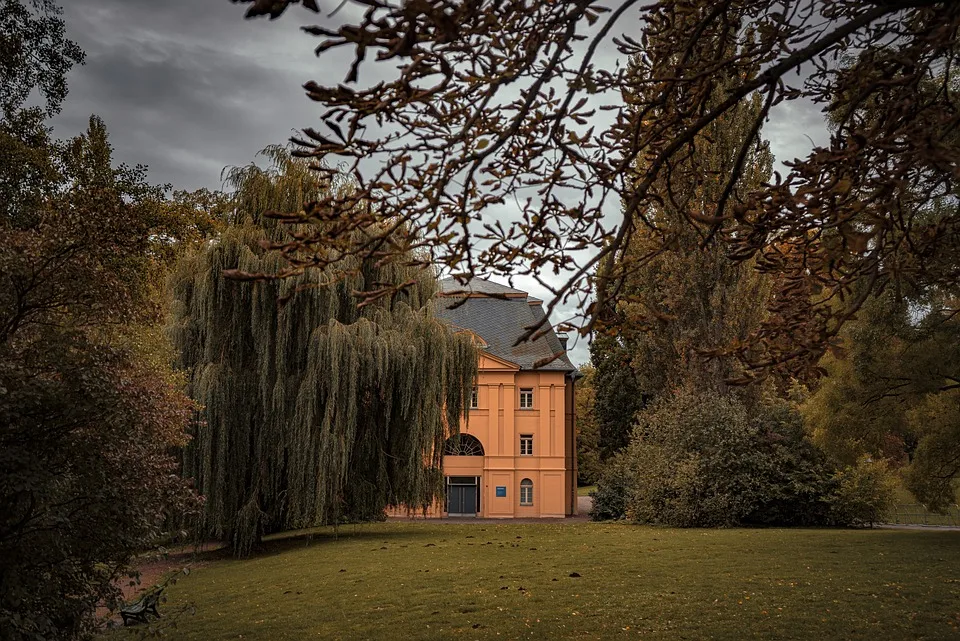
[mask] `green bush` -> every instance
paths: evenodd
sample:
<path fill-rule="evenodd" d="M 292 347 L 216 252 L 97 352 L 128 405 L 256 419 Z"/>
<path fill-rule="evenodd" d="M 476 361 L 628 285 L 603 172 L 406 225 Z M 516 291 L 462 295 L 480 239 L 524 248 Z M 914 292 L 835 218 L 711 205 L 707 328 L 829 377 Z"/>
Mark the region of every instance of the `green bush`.
<path fill-rule="evenodd" d="M 884 463 L 865 460 L 839 471 L 805 435 L 802 419 L 794 404 L 780 399 L 764 399 L 749 411 L 733 394 L 721 395 L 710 392 L 679 391 L 655 403 L 639 414 L 629 445 L 610 462 L 599 480 L 591 515 L 594 520 L 627 518 L 640 523 L 652 523 L 680 527 L 708 527 L 742 525 L 793 526 L 864 525 L 882 521 L 894 502 L 895 482 Z"/>
<path fill-rule="evenodd" d="M 833 524 L 831 501 L 837 482 L 834 475 L 834 468 L 822 451 L 806 438 L 801 415 L 791 403 L 778 399 L 767 400 L 758 406 L 753 419 L 757 427 L 759 440 L 755 447 L 764 454 L 765 464 L 761 479 L 762 488 L 755 506 L 742 520 L 743 524 L 778 526 L 812 526 Z"/>
<path fill-rule="evenodd" d="M 744 406 L 732 396 L 682 391 L 665 398 L 641 412 L 625 455 L 637 474 L 626 504 L 626 515 L 635 521 L 683 527 L 736 525 L 758 504 L 762 489 L 761 479 L 767 462 L 755 446 L 758 441 L 757 427 L 749 420 Z"/>
<path fill-rule="evenodd" d="M 897 482 L 886 462 L 863 457 L 853 466 L 848 466 L 836 474 L 837 487 L 832 499 L 832 510 L 834 519 L 838 524 L 852 526 L 872 525 L 884 521 L 893 508 L 896 498 Z"/>
<path fill-rule="evenodd" d="M 592 493 L 593 503 L 590 513 L 591 519 L 598 521 L 623 519 L 626 515 L 626 503 L 633 490 L 636 474 L 631 465 L 631 461 L 623 452 L 610 459 L 597 480 L 597 490 Z"/>

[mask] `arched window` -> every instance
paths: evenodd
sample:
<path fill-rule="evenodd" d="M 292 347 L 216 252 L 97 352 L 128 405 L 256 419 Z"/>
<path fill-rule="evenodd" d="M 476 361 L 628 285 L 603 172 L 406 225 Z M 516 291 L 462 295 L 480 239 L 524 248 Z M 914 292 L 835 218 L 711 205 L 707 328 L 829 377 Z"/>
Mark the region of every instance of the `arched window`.
<path fill-rule="evenodd" d="M 480 441 L 475 437 L 469 434 L 460 434 L 449 437 L 445 443 L 444 454 L 448 456 L 484 456 L 484 450 Z"/>
<path fill-rule="evenodd" d="M 527 506 L 533 505 L 533 482 L 528 478 L 524 478 L 520 484 L 520 505 Z"/>

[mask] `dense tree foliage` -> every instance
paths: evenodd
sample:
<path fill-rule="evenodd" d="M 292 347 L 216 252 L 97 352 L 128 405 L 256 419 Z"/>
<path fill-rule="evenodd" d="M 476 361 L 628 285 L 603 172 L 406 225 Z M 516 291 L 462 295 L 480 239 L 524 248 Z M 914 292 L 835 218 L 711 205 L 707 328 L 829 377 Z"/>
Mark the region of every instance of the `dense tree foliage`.
<path fill-rule="evenodd" d="M 862 457 L 878 458 L 902 468 L 905 484 L 926 507 L 939 511 L 956 502 L 957 479 L 960 475 L 960 423 L 957 412 L 960 387 L 960 358 L 957 313 L 960 281 L 954 271 L 960 257 L 956 247 L 948 246 L 927 255 L 924 268 L 928 277 L 895 283 L 870 296 L 855 318 L 841 331 L 839 345 L 822 359 L 821 366 L 829 374 L 803 408 L 817 442 L 838 459 L 849 462 Z M 949 229 L 956 214 L 958 192 L 926 202 L 908 201 L 902 203 L 909 217 L 929 227 Z M 941 76 L 930 77 L 918 85 L 916 99 L 925 103 L 942 91 L 957 93 L 960 80 Z M 955 143 L 960 139 L 960 130 L 946 121 L 930 123 L 931 135 Z M 883 108 L 871 99 L 858 104 L 857 117 L 868 123 L 882 117 Z"/>
<path fill-rule="evenodd" d="M 179 475 L 173 449 L 183 446 L 192 407 L 169 366 L 171 354 L 160 332 L 164 273 L 179 244 L 197 232 L 197 212 L 165 199 L 164 189 L 146 183 L 144 168 L 114 167 L 105 125 L 94 117 L 85 133 L 67 141 L 54 141 L 45 118 L 57 112 L 66 94 L 65 72 L 84 55 L 66 36 L 59 10 L 51 0 L 4 0 L 0 5 L 0 255 L 0 639 L 72 639 L 86 637 L 93 631 L 95 607 L 116 604 L 133 555 L 167 539 L 196 503 Z M 44 105 L 25 108 L 28 99 L 39 96 Z"/>
<path fill-rule="evenodd" d="M 859 0 L 696 0 L 624 1 L 608 8 L 590 0 L 475 3 L 458 1 L 375 3 L 353 0 L 362 13 L 341 12 L 348 24 L 305 28 L 323 40 L 316 50 L 323 60 L 353 52 L 346 78 L 306 83 L 308 96 L 323 106 L 321 127 L 302 132 L 302 153 L 357 172 L 359 198 L 371 205 L 358 212 L 351 201 L 331 194 L 314 208 L 336 210 L 344 228 L 368 227 L 377 220 L 403 220 L 411 243 L 432 247 L 436 260 L 454 273 L 530 274 L 535 277 L 552 268 L 567 278 L 554 287 L 548 313 L 572 296 L 592 305 L 584 331 L 603 327 L 625 279 L 658 254 L 634 252 L 633 238 L 651 226 L 663 185 L 682 184 L 691 177 L 682 167 L 704 131 L 760 94 L 762 107 L 736 150 L 719 199 L 681 213 L 689 227 L 707 226 L 707 234 L 738 260 L 756 259 L 759 268 L 776 276 L 766 320 L 747 337 L 724 346 L 744 362 L 748 376 L 778 369 L 795 376 L 815 376 L 820 355 L 873 289 L 900 281 L 956 279 L 956 263 L 936 258 L 957 248 L 956 215 L 934 225 L 918 214 L 926 205 L 955 192 L 958 139 L 940 134 L 960 124 L 955 87 L 960 4 L 946 0 L 863 2 Z M 837 126 L 827 143 L 792 161 L 784 174 L 754 188 L 738 202 L 729 196 L 749 166 L 744 161 L 758 143 L 760 126 L 773 112 L 803 108 L 804 104 L 822 105 Z M 323 229 L 293 244 L 336 247 L 345 253 L 370 253 L 338 230 Z M 602 65 L 599 51 L 606 42 L 640 63 L 639 70 Z M 236 0 L 250 3 L 246 15 L 278 17 L 293 0 Z M 517 203 L 519 213 L 494 223 L 481 218 L 489 207 Z M 684 237 L 678 241 L 691 253 L 710 244 Z M 865 120 L 858 111 L 861 105 L 874 104 L 874 117 Z M 624 202 L 621 218 L 611 225 L 610 208 Z M 919 92 L 927 83 L 937 84 L 936 92 Z"/>
<path fill-rule="evenodd" d="M 577 453 L 577 480 L 579 486 L 586 486 L 595 484 L 602 468 L 600 453 L 600 434 L 596 414 L 598 407 L 595 397 L 595 389 L 596 371 L 592 366 L 584 365 L 578 369 L 582 377 L 575 382 L 575 422 Z"/>
<path fill-rule="evenodd" d="M 816 442 L 837 459 L 850 462 L 869 455 L 903 467 L 906 485 L 927 508 L 939 511 L 956 502 L 956 480 L 960 474 L 960 436 L 957 404 L 960 387 L 960 326 L 956 318 L 956 300 L 942 295 L 905 297 L 891 290 L 868 301 L 859 315 L 842 333 L 844 350 L 828 356 L 821 364 L 829 374 L 802 407 Z"/>
<path fill-rule="evenodd" d="M 32 148 L 54 171 L 41 199 L 21 199 L 0 222 L 5 241 L 0 248 L 0 475 L 0 637 L 14 639 L 73 639 L 91 632 L 95 605 L 115 604 L 132 555 L 170 537 L 167 528 L 190 510 L 191 495 L 179 477 L 173 449 L 183 446 L 192 406 L 178 390 L 158 328 L 164 270 L 172 251 L 169 245 L 182 228 L 161 190 L 146 184 L 142 169 L 114 168 L 104 123 L 92 117 L 88 132 L 67 142 Z M 15 155 L 0 162 L 0 175 L 17 174 Z"/>
<path fill-rule="evenodd" d="M 293 278 L 245 283 L 224 278 L 224 272 L 276 274 L 287 265 L 281 252 L 270 249 L 312 229 L 304 226 L 290 228 L 264 215 L 272 211 L 286 212 L 321 198 L 327 190 L 350 191 L 350 185 L 331 184 L 282 147 L 265 150 L 271 165 L 267 170 L 253 165 L 230 172 L 238 222 L 181 263 L 173 280 L 176 307 L 171 332 L 189 378 L 188 392 L 203 406 L 196 435 L 185 456 L 185 472 L 205 495 L 203 532 L 231 542 L 237 554 L 247 554 L 265 533 L 332 522 L 346 518 L 375 518 L 388 506 L 427 507 L 442 488 L 441 459 L 445 437 L 458 428 L 476 376 L 477 351 L 468 336 L 455 333 L 433 316 L 430 302 L 438 287 L 432 269 L 346 257 L 327 268 Z M 386 287 L 402 283 L 405 287 L 359 309 L 353 293 L 373 286 Z"/>

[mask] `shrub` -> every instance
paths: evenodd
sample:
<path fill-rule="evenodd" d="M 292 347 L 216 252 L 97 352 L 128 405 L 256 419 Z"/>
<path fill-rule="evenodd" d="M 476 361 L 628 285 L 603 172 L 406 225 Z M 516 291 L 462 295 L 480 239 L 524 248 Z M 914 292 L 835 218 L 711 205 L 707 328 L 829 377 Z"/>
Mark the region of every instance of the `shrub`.
<path fill-rule="evenodd" d="M 658 401 L 640 414 L 626 453 L 637 475 L 625 507 L 627 516 L 639 522 L 658 523 L 681 527 L 735 525 L 755 506 L 762 490 L 760 479 L 766 462 L 756 448 L 757 427 L 749 421 L 744 406 L 731 395 L 686 391 L 679 391 Z"/>
<path fill-rule="evenodd" d="M 683 390 L 661 399 L 639 414 L 630 444 L 608 465 L 599 482 L 591 517 L 597 520 L 628 518 L 637 522 L 684 527 L 708 527 L 742 525 L 791 526 L 862 525 L 881 521 L 893 504 L 895 485 L 885 463 L 866 460 L 839 471 L 805 435 L 801 416 L 793 404 L 782 399 L 766 399 L 755 406 L 751 417 L 736 396 Z"/>
<path fill-rule="evenodd" d="M 853 466 L 849 466 L 839 471 L 836 476 L 837 486 L 832 501 L 832 511 L 834 520 L 839 524 L 853 526 L 871 525 L 883 521 L 892 509 L 895 503 L 897 483 L 886 462 L 863 457 Z"/>
<path fill-rule="evenodd" d="M 636 478 L 636 473 L 631 465 L 631 460 L 623 452 L 611 458 L 598 479 L 596 491 L 592 493 L 593 503 L 590 513 L 591 520 L 599 521 L 624 519 L 626 515 L 626 503 L 633 490 Z"/>
<path fill-rule="evenodd" d="M 793 404 L 779 399 L 768 399 L 758 406 L 754 420 L 757 426 L 759 442 L 754 446 L 764 454 L 765 464 L 761 480 L 762 488 L 756 505 L 742 520 L 743 524 L 790 526 L 832 525 L 831 498 L 836 486 L 835 469 L 823 452 L 806 437 L 801 415 Z"/>

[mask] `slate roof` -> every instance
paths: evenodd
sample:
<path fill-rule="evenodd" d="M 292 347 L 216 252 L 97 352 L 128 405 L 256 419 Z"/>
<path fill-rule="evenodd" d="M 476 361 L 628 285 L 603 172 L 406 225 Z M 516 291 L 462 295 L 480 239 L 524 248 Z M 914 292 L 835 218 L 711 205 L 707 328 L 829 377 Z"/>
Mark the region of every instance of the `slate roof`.
<path fill-rule="evenodd" d="M 439 281 L 441 293 L 448 295 L 464 293 L 480 295 L 485 294 L 489 295 L 528 298 L 528 293 L 495 282 L 479 278 L 473 278 L 464 285 L 452 278 L 446 278 Z"/>
<path fill-rule="evenodd" d="M 574 372 L 574 368 L 552 327 L 536 340 L 513 345 L 527 327 L 536 323 L 545 316 L 541 301 L 532 298 L 525 292 L 479 278 L 474 278 L 465 286 L 452 279 L 440 280 L 441 295 L 435 299 L 435 309 L 438 316 L 455 327 L 472 331 L 487 343 L 485 351 L 498 358 L 515 363 L 523 370 L 557 371 Z M 533 364 L 559 353 L 563 354 L 542 367 L 535 368 Z M 464 291 L 468 293 L 464 304 L 451 308 L 453 304 L 462 300 Z"/>

